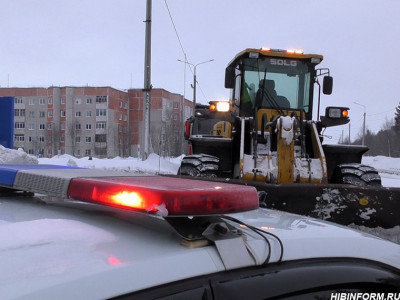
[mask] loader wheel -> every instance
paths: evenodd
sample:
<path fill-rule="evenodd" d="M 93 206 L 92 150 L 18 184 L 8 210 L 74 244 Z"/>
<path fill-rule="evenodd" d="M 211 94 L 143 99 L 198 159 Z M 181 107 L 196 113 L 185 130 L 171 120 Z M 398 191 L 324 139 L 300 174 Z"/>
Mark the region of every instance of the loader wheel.
<path fill-rule="evenodd" d="M 380 175 L 375 168 L 369 166 L 356 163 L 350 163 L 338 165 L 336 169 L 332 179 L 334 183 L 339 183 L 355 185 L 360 186 L 382 186 L 381 179 Z"/>
<path fill-rule="evenodd" d="M 181 165 L 178 171 L 178 175 L 185 175 L 197 177 L 218 177 L 219 162 L 219 158 L 210 155 L 202 154 L 198 154 L 194 155 L 190 155 L 186 156 L 182 159 Z"/>

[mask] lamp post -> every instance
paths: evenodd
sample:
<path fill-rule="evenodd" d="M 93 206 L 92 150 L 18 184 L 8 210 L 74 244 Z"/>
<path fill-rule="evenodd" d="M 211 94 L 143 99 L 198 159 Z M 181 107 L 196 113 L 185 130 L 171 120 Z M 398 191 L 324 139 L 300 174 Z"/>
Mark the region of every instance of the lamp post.
<path fill-rule="evenodd" d="M 193 117 L 195 114 L 196 96 L 196 81 L 197 83 L 196 74 L 196 67 L 199 65 L 214 61 L 214 59 L 209 60 L 201 62 L 197 64 L 193 64 L 187 61 L 183 61 L 179 59 L 177 60 L 180 62 L 186 63 L 188 64 L 192 66 L 193 66 L 194 70 L 193 73 L 194 77 L 193 88 Z"/>
<path fill-rule="evenodd" d="M 365 138 L 366 122 L 366 106 L 362 104 L 355 102 L 354 103 L 354 104 L 362 106 L 364 108 L 363 121 L 363 131 L 362 144 L 364 147 L 365 143 Z"/>

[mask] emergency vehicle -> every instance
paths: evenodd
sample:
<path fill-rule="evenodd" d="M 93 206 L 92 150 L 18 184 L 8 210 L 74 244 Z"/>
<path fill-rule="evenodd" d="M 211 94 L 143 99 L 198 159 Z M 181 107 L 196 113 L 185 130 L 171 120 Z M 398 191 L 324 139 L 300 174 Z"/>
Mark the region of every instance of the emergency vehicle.
<path fill-rule="evenodd" d="M 248 299 L 309 298 L 328 299 L 349 293 L 374 294 L 400 297 L 400 245 L 338 225 L 306 217 L 258 207 L 259 202 L 256 188 L 249 186 L 161 176 L 133 176 L 127 173 L 46 165 L 12 165 L 2 164 L 0 170 L 0 299 Z"/>

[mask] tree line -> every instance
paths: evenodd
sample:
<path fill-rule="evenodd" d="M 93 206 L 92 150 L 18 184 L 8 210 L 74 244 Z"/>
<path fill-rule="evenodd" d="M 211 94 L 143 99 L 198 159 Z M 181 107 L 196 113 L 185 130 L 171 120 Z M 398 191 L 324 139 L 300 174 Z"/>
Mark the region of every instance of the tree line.
<path fill-rule="evenodd" d="M 365 134 L 364 141 L 365 145 L 369 147 L 369 151 L 365 155 L 374 156 L 379 156 L 400 157 L 400 101 L 395 110 L 395 114 L 394 118 L 390 120 L 386 120 L 380 130 L 376 134 L 367 129 Z M 362 132 L 357 139 L 350 144 L 357 145 L 362 145 Z M 347 144 L 349 140 L 345 141 L 342 143 Z"/>

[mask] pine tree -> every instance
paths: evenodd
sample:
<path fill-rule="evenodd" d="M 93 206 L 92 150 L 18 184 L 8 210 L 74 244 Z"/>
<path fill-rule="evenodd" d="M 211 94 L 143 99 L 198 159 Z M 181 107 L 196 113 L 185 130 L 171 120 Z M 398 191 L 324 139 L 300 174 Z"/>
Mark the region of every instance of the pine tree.
<path fill-rule="evenodd" d="M 400 101 L 399 104 L 396 108 L 394 120 L 395 120 L 395 126 L 396 128 L 400 128 Z"/>

